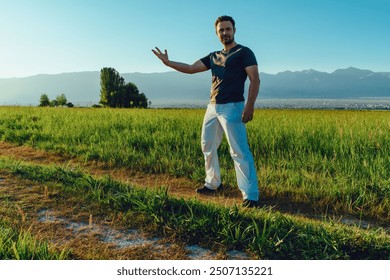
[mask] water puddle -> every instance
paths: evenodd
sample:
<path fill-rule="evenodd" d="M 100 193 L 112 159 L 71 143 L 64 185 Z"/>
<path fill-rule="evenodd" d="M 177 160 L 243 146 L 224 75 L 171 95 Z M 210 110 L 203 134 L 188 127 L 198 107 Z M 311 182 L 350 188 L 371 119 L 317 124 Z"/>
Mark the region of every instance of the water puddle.
<path fill-rule="evenodd" d="M 65 218 L 57 216 L 53 210 L 43 209 L 37 212 L 39 222 L 46 223 L 61 223 L 65 225 L 67 229 L 72 230 L 74 234 L 91 234 L 99 237 L 104 242 L 114 244 L 119 249 L 144 245 L 153 245 L 158 247 L 164 246 L 157 243 L 162 239 L 156 238 L 149 238 L 144 236 L 141 231 L 136 229 L 126 230 L 117 230 L 105 225 L 100 225 L 90 222 L 88 223 L 71 221 Z M 207 259 L 215 259 L 217 255 L 210 250 L 196 245 L 188 245 L 184 248 L 189 251 L 187 257 L 194 260 Z M 243 252 L 237 251 L 227 251 L 228 259 L 240 260 L 251 259 L 248 255 Z"/>

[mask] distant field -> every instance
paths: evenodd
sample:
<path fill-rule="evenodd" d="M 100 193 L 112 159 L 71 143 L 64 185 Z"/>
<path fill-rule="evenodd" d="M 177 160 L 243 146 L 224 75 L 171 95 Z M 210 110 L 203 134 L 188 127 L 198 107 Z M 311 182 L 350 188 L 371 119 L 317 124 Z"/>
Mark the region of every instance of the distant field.
<path fill-rule="evenodd" d="M 389 221 L 390 217 L 390 113 L 385 111 L 262 110 L 256 110 L 254 121 L 248 124 L 248 135 L 258 171 L 262 198 L 288 199 L 297 203 L 315 204 L 320 209 L 336 210 L 361 216 L 378 218 Z M 80 109 L 16 107 L 1 107 L 0 112 L 0 140 L 70 155 L 87 161 L 92 160 L 102 161 L 115 166 L 123 166 L 146 173 L 165 173 L 181 177 L 187 177 L 201 184 L 204 176 L 203 159 L 200 148 L 200 131 L 204 110 L 177 109 L 167 110 L 156 109 L 140 110 Z M 220 147 L 220 157 L 223 181 L 228 185 L 235 186 L 235 173 L 225 140 Z"/>

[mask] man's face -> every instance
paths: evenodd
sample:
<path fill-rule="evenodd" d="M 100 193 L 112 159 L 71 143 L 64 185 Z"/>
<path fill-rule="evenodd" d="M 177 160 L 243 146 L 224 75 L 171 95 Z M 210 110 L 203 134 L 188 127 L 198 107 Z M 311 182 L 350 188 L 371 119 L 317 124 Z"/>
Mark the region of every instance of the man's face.
<path fill-rule="evenodd" d="M 232 23 L 229 21 L 224 21 L 217 24 L 216 29 L 217 36 L 218 36 L 222 44 L 227 45 L 228 45 L 234 42 L 234 38 L 235 30 L 233 27 Z"/>

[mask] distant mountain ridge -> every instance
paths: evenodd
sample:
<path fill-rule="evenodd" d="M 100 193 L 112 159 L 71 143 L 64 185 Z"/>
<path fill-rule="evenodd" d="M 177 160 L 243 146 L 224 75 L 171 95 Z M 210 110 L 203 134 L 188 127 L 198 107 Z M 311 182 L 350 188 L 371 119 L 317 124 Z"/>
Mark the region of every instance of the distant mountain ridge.
<path fill-rule="evenodd" d="M 346 69 L 339 69 L 331 73 L 321 72 L 312 69 L 296 72 L 287 71 L 272 75 L 264 74 L 263 77 L 266 81 L 264 90 L 267 97 L 278 98 L 304 98 L 335 99 L 344 98 L 342 99 L 361 98 L 385 98 L 390 97 L 390 72 L 373 72 L 369 70 L 363 70 L 351 67 Z"/>
<path fill-rule="evenodd" d="M 376 72 L 351 67 L 344 69 L 339 69 L 331 73 L 317 71 L 312 69 L 300 71 L 286 71 L 275 74 L 260 73 L 261 79 L 260 97 L 267 99 L 371 99 L 390 98 L 390 72 Z M 37 105 L 42 94 L 46 93 L 52 100 L 58 95 L 64 93 L 70 102 L 81 105 L 90 105 L 98 103 L 100 96 L 100 71 L 87 72 L 64 73 L 52 75 L 42 74 L 34 76 L 21 78 L 0 78 L 0 105 Z M 152 103 L 156 105 L 170 102 L 188 104 L 199 102 L 208 102 L 211 80 L 211 75 L 209 71 L 193 75 L 189 75 L 172 71 L 161 73 L 129 73 L 121 74 L 125 81 L 135 83 L 140 91 L 144 93 Z"/>

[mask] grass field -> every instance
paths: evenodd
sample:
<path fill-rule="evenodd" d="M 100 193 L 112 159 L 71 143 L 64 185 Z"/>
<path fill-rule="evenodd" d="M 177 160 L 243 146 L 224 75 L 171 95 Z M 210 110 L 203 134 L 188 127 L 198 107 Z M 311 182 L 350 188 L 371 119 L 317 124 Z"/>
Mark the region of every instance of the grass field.
<path fill-rule="evenodd" d="M 256 110 L 254 121 L 248 124 L 248 135 L 258 171 L 261 200 L 265 203 L 271 202 L 276 205 L 289 205 L 291 209 L 298 208 L 314 216 L 350 215 L 355 219 L 372 220 L 388 227 L 390 220 L 390 113 L 385 111 L 333 111 L 311 110 Z M 201 185 L 204 177 L 203 158 L 200 149 L 200 131 L 204 110 L 177 109 L 173 110 L 152 109 L 144 110 L 80 109 L 50 108 L 2 107 L 0 111 L 0 141 L 29 146 L 35 149 L 49 151 L 86 163 L 98 161 L 113 169 L 125 167 L 129 170 L 147 175 L 166 174 L 179 178 L 187 178 L 195 185 Z M 293 256 L 280 254 L 272 255 L 273 246 L 264 241 L 267 224 L 263 215 L 259 223 L 253 222 L 253 218 L 244 218 L 239 228 L 233 227 L 237 238 L 246 239 L 257 235 L 255 243 L 231 241 L 251 250 L 256 255 L 263 258 L 299 258 L 299 254 Z M 234 169 L 225 140 L 220 147 L 220 157 L 223 181 L 232 191 L 236 190 Z M 280 234 L 273 234 L 270 243 L 275 245 L 277 238 L 291 242 L 288 246 L 301 246 L 305 241 L 296 244 L 286 236 L 299 236 L 302 232 L 292 234 L 288 229 L 296 222 L 283 218 L 275 218 L 276 213 L 269 216 L 276 226 L 270 232 L 280 229 Z M 348 254 L 342 251 L 339 244 L 336 251 L 327 255 L 319 254 L 320 258 L 348 258 Z M 205 214 L 201 219 L 204 223 L 202 227 L 194 226 L 194 232 L 203 232 L 210 221 Z M 175 228 L 174 219 L 155 218 L 169 228 Z M 315 231 L 317 238 L 330 241 L 325 247 L 330 247 L 333 239 Z M 184 222 L 176 219 L 177 229 L 184 237 L 195 233 L 183 232 L 178 225 Z M 313 258 L 306 250 L 300 258 Z M 217 211 L 210 206 L 200 213 Z M 339 240 L 347 236 L 339 237 L 339 225 L 333 225 L 336 229 Z M 390 245 L 384 240 L 384 247 L 388 249 Z M 377 235 L 383 239 L 383 231 Z M 168 202 L 176 205 L 182 202 Z M 204 207 L 196 204 L 196 209 Z M 221 235 L 220 229 L 214 229 Z"/>

